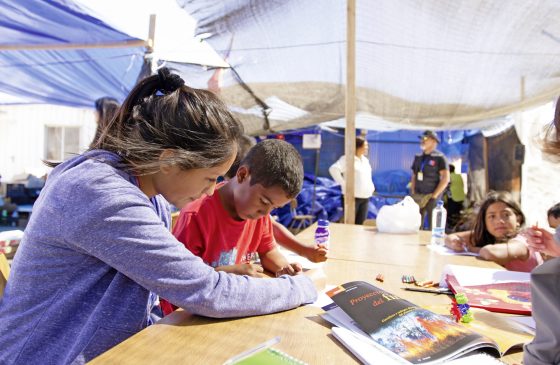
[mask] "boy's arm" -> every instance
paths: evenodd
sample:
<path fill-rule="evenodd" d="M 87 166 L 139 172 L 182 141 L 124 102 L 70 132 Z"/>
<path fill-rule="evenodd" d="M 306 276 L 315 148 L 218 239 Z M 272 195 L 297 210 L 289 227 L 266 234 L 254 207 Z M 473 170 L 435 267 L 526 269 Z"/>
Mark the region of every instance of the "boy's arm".
<path fill-rule="evenodd" d="M 259 253 L 260 260 L 262 265 L 264 269 L 278 276 L 285 274 L 294 275 L 302 270 L 300 264 L 290 264 L 285 257 L 284 257 L 276 247 L 264 253 Z"/>
<path fill-rule="evenodd" d="M 297 240 L 296 236 L 291 233 L 284 225 L 274 220 L 272 220 L 273 235 L 278 244 L 308 259 L 313 262 L 323 262 L 327 260 L 326 255 L 328 251 L 326 247 L 320 247 L 316 245 L 308 245 Z"/>

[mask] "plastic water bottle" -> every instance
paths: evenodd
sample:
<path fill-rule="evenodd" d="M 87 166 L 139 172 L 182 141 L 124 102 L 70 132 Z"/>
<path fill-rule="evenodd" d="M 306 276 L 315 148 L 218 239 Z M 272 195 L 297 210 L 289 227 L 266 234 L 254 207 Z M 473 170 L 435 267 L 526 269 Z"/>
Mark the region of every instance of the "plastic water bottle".
<path fill-rule="evenodd" d="M 444 246 L 444 241 L 446 222 L 446 210 L 443 206 L 443 201 L 438 199 L 436 207 L 432 210 L 432 231 L 431 244 L 433 245 Z"/>
<path fill-rule="evenodd" d="M 329 247 L 330 239 L 329 225 L 329 221 L 325 219 L 319 219 L 318 221 L 318 225 L 315 232 L 315 244 L 317 245 L 321 245 L 327 248 Z"/>
<path fill-rule="evenodd" d="M 19 215 L 18 211 L 16 210 L 12 212 L 11 218 L 12 218 L 11 222 L 11 226 L 16 227 L 18 225 Z"/>

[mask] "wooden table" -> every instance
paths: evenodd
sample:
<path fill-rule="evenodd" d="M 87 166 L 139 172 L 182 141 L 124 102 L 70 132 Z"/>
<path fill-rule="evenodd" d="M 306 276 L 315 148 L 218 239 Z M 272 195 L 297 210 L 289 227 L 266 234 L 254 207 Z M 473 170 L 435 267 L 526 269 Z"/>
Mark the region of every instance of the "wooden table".
<path fill-rule="evenodd" d="M 329 324 L 320 317 L 321 309 L 313 306 L 304 306 L 293 310 L 263 316 L 235 319 L 213 319 L 191 315 L 185 311 L 179 310 L 154 325 L 147 328 L 93 360 L 90 364 L 150 364 L 157 363 L 180 364 L 221 364 L 229 358 L 276 336 L 281 336 L 281 342 L 274 347 L 310 364 L 350 364 L 359 362 L 331 336 Z M 448 263 L 496 268 L 496 264 L 465 256 L 442 256 L 426 248 L 430 237 L 429 231 L 410 235 L 393 235 L 377 233 L 372 227 L 337 224 L 332 224 L 329 260 L 323 265 L 328 285 L 336 285 L 355 280 L 367 281 L 422 306 L 449 306 L 448 296 L 402 291 L 401 275 L 408 274 L 432 280 L 439 280 L 443 266 Z M 314 225 L 298 235 L 305 242 L 313 239 Z M 521 353 L 505 356 L 502 360 L 512 364 L 521 362 Z M 375 276 L 380 273 L 386 278 L 383 283 L 375 281 Z"/>

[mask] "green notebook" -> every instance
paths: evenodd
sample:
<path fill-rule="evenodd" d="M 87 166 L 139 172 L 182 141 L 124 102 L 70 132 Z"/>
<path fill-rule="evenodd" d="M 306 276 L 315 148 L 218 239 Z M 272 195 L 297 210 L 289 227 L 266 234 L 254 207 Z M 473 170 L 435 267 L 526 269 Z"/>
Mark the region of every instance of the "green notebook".
<path fill-rule="evenodd" d="M 293 365 L 305 365 L 307 364 L 279 350 L 272 348 L 271 346 L 279 342 L 281 338 L 276 337 L 272 339 L 232 358 L 226 361 L 223 365 L 284 365 L 288 364 Z"/>

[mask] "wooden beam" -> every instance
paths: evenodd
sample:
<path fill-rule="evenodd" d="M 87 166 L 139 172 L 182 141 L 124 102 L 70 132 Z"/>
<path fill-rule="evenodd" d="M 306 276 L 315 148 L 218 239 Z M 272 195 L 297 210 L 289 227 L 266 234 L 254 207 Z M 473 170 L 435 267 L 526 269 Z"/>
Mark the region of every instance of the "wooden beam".
<path fill-rule="evenodd" d="M 32 45 L 34 44 L 16 45 L 0 45 L 0 51 L 9 51 L 32 50 L 59 50 L 82 49 L 114 48 L 122 48 L 143 46 L 148 47 L 148 42 L 144 40 L 130 40 L 126 41 L 101 43 L 80 43 L 58 44 L 40 44 Z"/>
<path fill-rule="evenodd" d="M 354 187 L 355 175 L 354 159 L 355 153 L 355 140 L 356 136 L 355 125 L 356 103 L 355 92 L 355 51 L 356 41 L 355 16 L 356 0 L 347 0 L 347 34 L 346 38 L 347 46 L 347 66 L 345 112 L 346 121 L 345 136 L 345 160 L 346 164 L 345 181 L 345 191 L 344 222 L 347 224 L 355 224 L 355 185 Z"/>
<path fill-rule="evenodd" d="M 153 53 L 153 52 L 155 45 L 155 39 L 156 21 L 156 17 L 155 13 L 150 15 L 149 27 L 149 31 L 147 43 L 147 53 Z"/>

